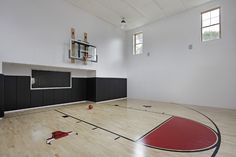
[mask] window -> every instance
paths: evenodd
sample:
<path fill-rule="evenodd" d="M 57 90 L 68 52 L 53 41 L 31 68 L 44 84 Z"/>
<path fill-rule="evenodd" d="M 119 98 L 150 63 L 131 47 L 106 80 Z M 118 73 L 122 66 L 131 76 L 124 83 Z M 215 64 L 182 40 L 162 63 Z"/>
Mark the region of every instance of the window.
<path fill-rule="evenodd" d="M 221 23 L 220 12 L 220 8 L 216 8 L 202 13 L 201 16 L 201 34 L 202 40 L 203 42 L 213 40 L 222 38 L 221 37 Z"/>
<path fill-rule="evenodd" d="M 138 33 L 134 34 L 133 39 L 133 54 L 136 55 L 144 53 L 143 52 L 143 33 L 141 32 L 142 33 Z"/>

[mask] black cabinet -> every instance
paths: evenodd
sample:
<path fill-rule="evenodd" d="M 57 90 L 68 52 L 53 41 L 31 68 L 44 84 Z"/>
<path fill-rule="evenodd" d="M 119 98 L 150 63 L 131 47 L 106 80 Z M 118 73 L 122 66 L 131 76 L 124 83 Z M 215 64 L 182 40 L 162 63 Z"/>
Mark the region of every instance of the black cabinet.
<path fill-rule="evenodd" d="M 54 103 L 57 104 L 66 103 L 70 102 L 71 98 L 71 89 L 58 89 L 54 90 Z"/>
<path fill-rule="evenodd" d="M 54 90 L 50 89 L 51 90 L 43 90 L 43 104 L 46 105 L 50 105 L 54 104 Z"/>
<path fill-rule="evenodd" d="M 30 77 L 28 76 L 17 76 L 17 109 L 23 109 L 31 107 L 30 102 Z"/>
<path fill-rule="evenodd" d="M 38 107 L 50 105 L 65 103 L 80 101 L 84 101 L 86 100 L 95 102 L 108 100 L 126 97 L 127 95 L 127 79 L 119 78 L 72 78 L 72 88 L 58 89 L 50 89 L 30 90 L 30 76 L 6 76 L 0 75 L 0 92 L 3 94 L 0 94 L 0 116 L 2 115 L 2 111 L 9 111 L 13 110 L 29 108 L 34 107 Z"/>
<path fill-rule="evenodd" d="M 95 95 L 96 93 L 95 100 L 97 102 L 102 101 L 115 99 L 127 97 L 127 79 L 119 78 L 95 78 Z"/>
<path fill-rule="evenodd" d="M 37 107 L 44 106 L 44 94 L 43 90 L 32 90 L 31 93 L 31 107 Z"/>
<path fill-rule="evenodd" d="M 96 78 L 87 78 L 87 100 L 90 101 L 96 102 L 96 93 L 97 95 L 96 90 Z"/>
<path fill-rule="evenodd" d="M 4 115 L 4 75 L 0 74 L 0 117 L 3 117 Z"/>
<path fill-rule="evenodd" d="M 17 77 L 15 76 L 5 76 L 4 79 L 4 107 L 5 111 L 15 110 L 18 109 L 17 104 Z"/>

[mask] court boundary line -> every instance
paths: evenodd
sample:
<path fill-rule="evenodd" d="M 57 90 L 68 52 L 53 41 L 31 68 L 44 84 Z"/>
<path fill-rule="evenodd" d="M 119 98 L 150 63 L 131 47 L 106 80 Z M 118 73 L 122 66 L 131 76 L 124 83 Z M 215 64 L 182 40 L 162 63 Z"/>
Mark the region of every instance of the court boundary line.
<path fill-rule="evenodd" d="M 200 122 L 196 121 L 197 122 L 207 127 L 213 131 L 214 132 L 215 132 L 218 138 L 217 142 L 212 146 L 208 148 L 200 150 L 187 151 L 179 150 L 181 151 L 175 150 L 166 149 L 150 146 L 145 144 L 138 141 L 141 139 L 146 135 L 162 125 L 167 121 L 174 117 L 177 117 L 174 115 L 172 115 L 164 113 L 152 111 L 145 110 L 129 107 L 125 107 L 118 105 L 114 105 L 104 104 L 110 106 L 124 108 L 132 110 L 136 110 L 138 111 L 154 113 L 158 114 L 172 116 L 166 120 L 159 125 L 155 127 L 155 128 L 148 132 L 144 135 L 142 135 L 142 138 L 137 139 L 139 140 L 133 140 L 129 138 L 104 128 L 98 126 L 89 122 L 87 122 L 78 118 L 65 113 L 61 111 L 55 110 L 56 111 L 65 115 L 67 115 L 74 119 L 79 120 L 85 123 L 96 127 L 100 129 L 118 136 L 135 143 L 139 143 L 147 147 L 149 147 L 155 149 L 166 151 L 184 153 L 194 153 L 201 152 L 209 150 L 216 148 L 211 157 L 215 157 L 217 154 L 219 150 L 221 143 L 221 135 L 220 131 L 218 127 L 213 120 L 210 119 L 210 118 L 199 111 L 196 110 L 189 107 L 184 106 L 184 108 L 194 111 L 198 113 L 206 118 L 215 126 L 216 130 L 216 131 L 212 128 Z M 179 117 L 181 116 L 176 116 Z"/>
<path fill-rule="evenodd" d="M 119 106 L 113 105 L 111 105 L 111 106 L 123 108 L 127 109 L 140 111 L 145 112 L 153 113 L 163 115 L 172 116 L 170 117 L 174 116 L 172 117 L 178 117 L 187 119 L 191 120 L 193 120 L 185 117 L 183 117 L 176 115 L 168 114 L 163 112 L 162 114 L 162 112 L 158 112 L 145 110 L 135 108 L 131 107 L 127 107 L 121 106 L 117 105 Z M 216 130 L 215 130 L 211 127 L 205 124 L 204 124 L 201 122 L 194 120 L 192 121 L 195 121 L 207 127 L 216 133 L 218 133 L 216 128 Z M 210 122 L 215 126 L 211 121 Z M 191 108 L 187 108 L 190 109 L 191 111 Z M 208 117 L 207 120 L 209 120 Z M 203 116 L 206 118 L 204 115 Z"/>
<path fill-rule="evenodd" d="M 154 111 L 144 110 L 136 108 L 130 107 L 126 107 L 118 105 L 119 106 L 115 105 L 112 105 L 106 104 L 104 105 L 109 105 L 110 106 L 123 108 L 127 109 L 140 111 L 145 112 L 153 113 L 163 115 L 172 116 L 176 116 L 174 115 L 169 114 L 162 112 L 158 112 Z"/>
<path fill-rule="evenodd" d="M 83 120 L 79 118 L 73 116 L 64 112 L 60 111 L 56 109 L 54 110 L 56 111 L 63 114 L 75 119 L 81 121 L 79 122 L 84 122 L 93 126 L 101 129 L 105 131 L 107 131 L 111 133 L 113 133 L 118 136 L 125 137 L 125 139 L 131 139 L 129 138 L 124 136 L 117 133 L 111 131 L 107 129 L 100 127 L 95 124 L 93 124 L 89 122 Z M 138 141 L 149 133 L 162 125 L 171 119 L 171 118 L 176 117 L 176 116 L 168 114 L 164 114 L 160 113 L 160 115 L 163 115 L 168 116 L 170 117 L 166 119 L 162 122 L 156 126 L 152 129 L 148 131 L 144 134 L 140 136 L 137 140 L 131 140 L 133 139 L 129 140 L 133 142 L 138 142 Z M 130 109 L 132 108 L 121 107 L 122 109 L 127 108 L 125 109 L 136 110 L 135 108 Z M 137 109 L 137 111 L 144 112 L 149 112 L 147 111 Z M 103 104 L 104 105 L 112 106 L 112 107 L 115 105 Z M 154 113 L 156 112 L 151 112 Z M 117 107 L 119 107 L 118 105 Z"/>
<path fill-rule="evenodd" d="M 216 134 L 218 138 L 217 142 L 216 143 L 216 144 L 209 148 L 205 150 L 193 151 L 177 151 L 165 149 L 157 148 L 143 144 L 146 146 L 152 148 L 166 151 L 175 152 L 181 152 L 186 153 L 190 152 L 191 153 L 196 152 L 200 152 L 210 150 L 216 148 L 211 157 L 215 157 L 217 154 L 220 148 L 221 142 L 221 133 L 218 127 L 214 121 L 204 114 L 199 111 L 192 108 L 186 106 L 180 105 L 181 106 L 185 108 L 193 111 L 198 113 L 207 119 L 215 126 L 216 130 L 216 131 L 212 128 L 211 127 L 200 122 L 197 123 L 199 123 L 203 125 L 204 125 L 209 128 L 216 133 Z M 140 111 L 153 113 L 167 115 L 174 116 L 176 115 L 172 115 L 164 113 L 152 111 L 144 110 L 131 107 L 125 107 L 118 105 L 111 105 L 111 106 L 123 108 L 134 110 L 136 110 Z M 178 117 L 180 117 L 179 115 Z M 182 118 L 184 118 L 183 116 Z"/>
<path fill-rule="evenodd" d="M 135 141 L 138 142 L 146 136 L 148 135 L 155 130 L 159 128 L 163 125 L 169 121 L 173 118 L 175 117 L 173 116 L 171 116 L 171 117 L 167 119 L 157 126 L 149 131 L 143 135 L 137 140 Z"/>
<path fill-rule="evenodd" d="M 211 157 L 215 157 L 219 151 L 221 144 L 221 133 L 218 127 L 214 121 L 210 118 L 204 114 L 197 110 L 190 107 L 185 106 L 185 108 L 190 109 L 188 110 L 192 110 L 200 114 L 209 120 L 215 127 L 217 131 L 218 139 L 218 143 L 217 141 L 215 148 L 216 146 L 216 148 Z"/>
<path fill-rule="evenodd" d="M 72 118 L 80 121 L 86 124 L 88 124 L 97 128 L 105 131 L 115 135 L 123 138 L 132 142 L 136 142 L 136 141 L 132 139 L 119 134 L 114 132 L 107 129 L 91 123 L 81 119 L 73 116 L 69 114 L 63 112 L 56 109 L 53 111 L 55 111 L 62 114 L 66 115 Z"/>

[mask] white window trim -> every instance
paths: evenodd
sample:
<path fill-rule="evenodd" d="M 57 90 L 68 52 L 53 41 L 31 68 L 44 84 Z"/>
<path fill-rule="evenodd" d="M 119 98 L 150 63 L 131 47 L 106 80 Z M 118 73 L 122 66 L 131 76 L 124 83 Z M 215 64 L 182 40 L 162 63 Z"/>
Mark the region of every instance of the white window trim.
<path fill-rule="evenodd" d="M 221 16 L 221 7 L 217 7 L 210 9 L 203 12 L 201 12 L 201 42 L 204 42 L 202 43 L 211 41 L 215 40 L 218 40 L 222 38 L 222 33 L 221 28 L 222 30 L 221 21 L 222 23 Z M 209 12 L 219 9 L 219 23 L 217 24 L 210 25 L 208 26 L 204 26 L 203 28 L 203 22 L 202 15 L 205 13 Z M 203 29 L 209 27 L 214 26 L 215 25 L 219 25 L 219 37 L 220 38 L 211 40 L 203 41 L 203 32 L 202 34 Z"/>
<path fill-rule="evenodd" d="M 143 32 L 136 32 L 138 33 L 134 33 L 133 36 L 133 55 L 139 55 L 143 53 L 143 49 L 142 47 L 142 52 L 138 54 L 137 54 L 136 50 L 136 46 L 140 44 L 144 45 L 144 40 L 142 43 L 138 43 L 137 45 L 136 40 L 136 36 L 140 34 L 144 35 L 143 34 Z"/>

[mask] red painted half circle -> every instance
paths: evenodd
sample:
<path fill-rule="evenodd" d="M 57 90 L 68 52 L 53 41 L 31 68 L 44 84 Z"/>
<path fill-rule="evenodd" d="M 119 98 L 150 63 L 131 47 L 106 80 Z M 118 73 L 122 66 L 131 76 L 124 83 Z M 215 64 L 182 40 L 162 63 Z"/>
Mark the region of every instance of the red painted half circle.
<path fill-rule="evenodd" d="M 177 117 L 173 117 L 170 119 L 162 125 L 151 132 L 141 139 L 140 142 L 147 146 L 149 146 L 155 148 L 174 151 L 198 151 L 205 150 L 212 147 L 213 146 L 217 143 L 218 139 L 218 137 L 216 133 L 210 128 L 198 122 L 191 120 L 183 118 Z"/>

